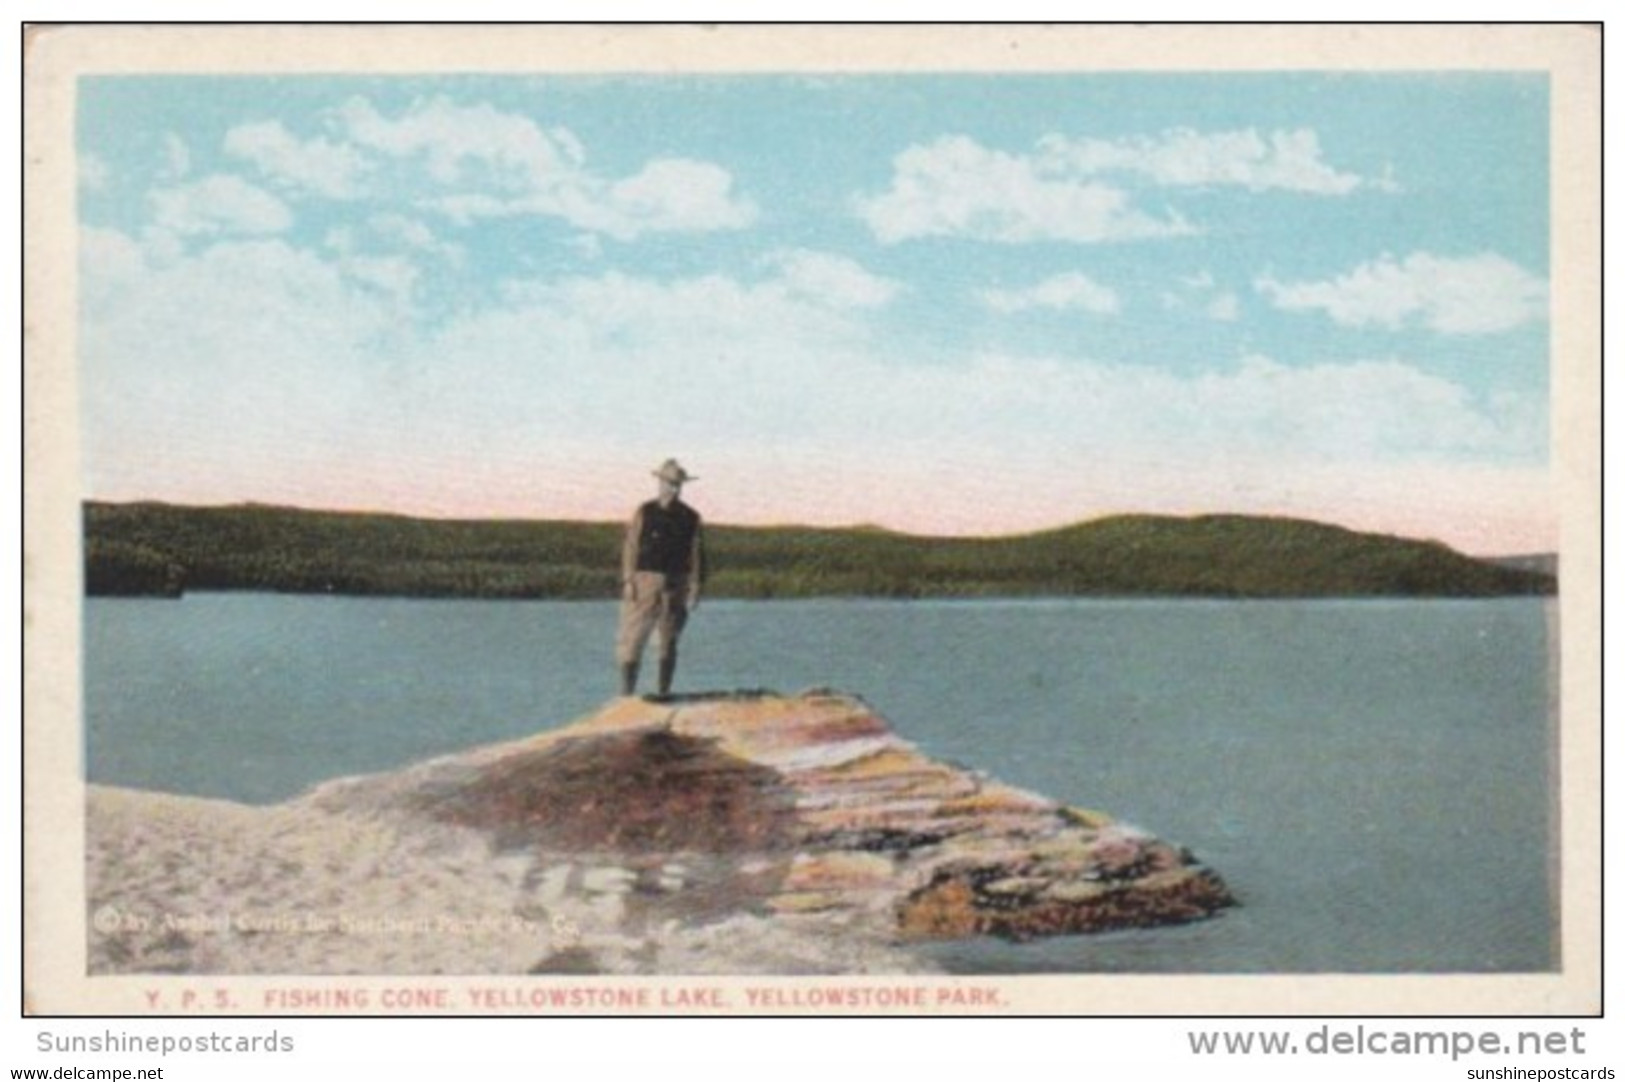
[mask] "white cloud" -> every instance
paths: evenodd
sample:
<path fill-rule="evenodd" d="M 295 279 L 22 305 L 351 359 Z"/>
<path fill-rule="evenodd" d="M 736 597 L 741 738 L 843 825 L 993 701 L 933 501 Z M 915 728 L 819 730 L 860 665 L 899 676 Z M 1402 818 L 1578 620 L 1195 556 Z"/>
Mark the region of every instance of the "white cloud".
<path fill-rule="evenodd" d="M 484 105 L 464 106 L 442 99 L 421 103 L 394 119 L 382 115 L 367 100 L 353 99 L 338 113 L 349 137 L 370 153 L 401 163 L 422 161 L 430 179 L 450 193 L 429 199 L 426 203 L 460 224 L 479 219 L 532 215 L 559 218 L 581 229 L 628 241 L 648 233 L 732 230 L 749 226 L 757 217 L 755 205 L 732 192 L 733 176 L 714 163 L 678 158 L 648 160 L 635 174 L 617 179 L 590 171 L 582 143 L 565 128 L 544 129 L 530 118 Z"/>
<path fill-rule="evenodd" d="M 322 366 L 319 358 L 335 344 L 346 352 L 387 324 L 387 317 L 346 285 L 339 261 L 329 261 L 277 238 L 226 239 L 193 253 L 154 254 L 153 247 L 112 229 L 83 229 L 80 236 L 85 285 L 102 299 L 82 322 L 92 354 L 189 371 L 200 379 L 227 366 L 266 371 L 288 364 Z M 179 388 L 155 386 L 155 390 L 173 394 Z"/>
<path fill-rule="evenodd" d="M 575 251 L 585 260 L 595 262 L 601 259 L 604 254 L 604 246 L 600 237 L 596 234 L 589 232 L 584 232 L 569 239 L 566 243 L 571 250 Z"/>
<path fill-rule="evenodd" d="M 557 279 L 507 282 L 499 306 L 448 332 L 455 339 L 476 325 L 486 328 L 522 323 L 542 340 L 560 334 L 573 343 L 598 343 L 611 349 L 591 353 L 600 367 L 608 354 L 630 351 L 626 363 L 631 367 L 664 363 L 657 358 L 695 354 L 697 369 L 731 365 L 730 359 L 749 355 L 772 356 L 782 365 L 805 350 L 809 362 L 823 351 L 844 351 L 865 340 L 871 329 L 862 316 L 889 303 L 901 287 L 844 257 L 797 249 L 778 252 L 761 261 L 765 273 L 752 281 L 715 273 L 665 281 L 617 272 Z"/>
<path fill-rule="evenodd" d="M 879 335 L 871 312 L 894 295 L 895 285 L 842 257 L 794 248 L 766 258 L 749 280 L 714 274 L 667 280 L 618 273 L 517 283 L 440 324 L 401 319 L 401 300 L 422 287 L 415 263 L 336 242 L 324 258 L 277 239 L 227 240 L 159 263 L 134 239 L 107 229 L 82 232 L 87 463 L 93 493 L 200 500 L 266 499 L 337 505 L 447 506 L 462 498 L 468 513 L 553 513 L 561 482 L 548 465 L 570 454 L 591 466 L 674 453 L 738 471 L 738 508 L 749 509 L 749 484 L 799 485 L 814 461 L 831 502 L 775 514 L 824 521 L 879 517 L 896 526 L 976 530 L 991 521 L 1041 526 L 1099 513 L 1104 500 L 1126 509 L 1288 510 L 1312 505 L 1335 513 L 1341 493 L 1308 476 L 1311 468 L 1357 474 L 1372 501 L 1405 487 L 1420 462 L 1452 470 L 1465 463 L 1539 464 L 1547 441 L 1536 398 L 1504 394 L 1484 398 L 1400 358 L 1314 364 L 1254 357 L 1220 367 L 1111 363 L 1082 356 L 995 354 L 910 355 Z M 584 481 L 580 507 L 607 511 Z M 932 479 L 955 486 L 948 502 Z M 364 239 L 376 222 L 351 228 Z"/>
<path fill-rule="evenodd" d="M 533 191 L 576 172 L 582 164 L 584 154 L 576 138 L 564 129 L 543 130 L 527 117 L 502 112 L 488 105 L 462 106 L 441 98 L 419 104 L 395 120 L 383 116 L 366 99 L 356 98 L 344 104 L 339 114 L 350 137 L 363 146 L 393 158 L 423 156 L 434 179 L 445 185 L 486 183 L 503 190 Z"/>
<path fill-rule="evenodd" d="M 374 232 L 381 237 L 409 249 L 430 252 L 441 250 L 444 246 L 433 230 L 422 222 L 397 214 L 379 214 L 370 219 L 368 223 Z"/>
<path fill-rule="evenodd" d="M 1040 140 L 1038 160 L 1045 173 L 1086 177 L 1112 173 L 1137 175 L 1163 186 L 1186 187 L 1238 186 L 1252 191 L 1283 190 L 1325 195 L 1344 195 L 1363 186 L 1391 187 L 1391 181 L 1373 182 L 1335 169 L 1323 161 L 1316 132 L 1306 129 L 1260 133 L 1255 129 L 1210 133 L 1179 129 L 1153 136 L 1112 140 L 1071 138 L 1053 134 Z"/>
<path fill-rule="evenodd" d="M 81 304 L 87 313 L 101 313 L 107 305 L 119 303 L 124 288 L 143 272 L 146 259 L 141 246 L 136 240 L 116 230 L 81 226 L 78 236 L 79 246 Z"/>
<path fill-rule="evenodd" d="M 275 196 L 233 175 L 213 174 L 188 184 L 153 191 L 149 196 L 153 208 L 155 226 L 182 235 L 262 235 L 282 232 L 292 225 L 293 218 L 285 204 Z"/>
<path fill-rule="evenodd" d="M 1222 288 L 1209 270 L 1204 270 L 1176 278 L 1176 288 L 1164 292 L 1161 297 L 1163 307 L 1170 312 L 1197 313 L 1215 322 L 1236 322 L 1240 317 L 1240 300 L 1234 292 Z"/>
<path fill-rule="evenodd" d="M 630 370 L 661 370 L 670 365 L 680 368 L 693 361 L 695 385 L 704 384 L 703 372 L 725 370 L 743 357 L 771 357 L 776 365 L 790 365 L 790 357 L 846 348 L 865 337 L 867 325 L 856 317 L 851 297 L 832 296 L 827 288 L 814 293 L 778 272 L 756 282 L 713 274 L 663 281 L 610 271 L 599 276 L 509 283 L 502 292 L 502 303 L 447 331 L 448 339 L 461 339 L 477 326 L 480 339 L 487 342 L 492 328 L 523 324 L 538 342 L 569 343 L 572 349 L 588 347 L 573 363 L 587 363 L 601 372 L 614 356 Z M 545 350 L 560 365 L 560 378 L 567 376 L 566 350 Z M 662 394 L 677 393 L 677 388 L 666 387 Z M 520 347 L 535 354 L 536 346 Z"/>
<path fill-rule="evenodd" d="M 230 241 L 156 265 L 131 238 L 103 229 L 83 233 L 86 372 L 102 468 L 141 470 L 140 440 L 189 443 L 187 453 L 259 475 L 269 468 L 250 459 L 283 433 L 318 430 L 327 444 L 311 451 L 333 462 L 334 449 L 370 440 L 381 461 L 422 459 L 441 441 L 458 441 L 466 451 L 523 459 L 554 438 L 590 444 L 623 432 L 674 446 L 816 448 L 856 446 L 879 461 L 938 453 L 983 456 L 988 463 L 1109 459 L 1197 464 L 1211 461 L 1360 463 L 1539 458 L 1546 445 L 1538 408 L 1515 394 L 1479 400 L 1460 385 L 1397 359 L 1292 365 L 1261 357 L 1196 371 L 1059 356 L 993 355 L 898 356 L 864 315 L 889 294 L 886 283 L 846 260 L 800 249 L 777 254 L 756 282 L 714 274 L 665 281 L 623 274 L 512 283 L 487 304 L 432 328 L 399 319 L 401 299 L 419 284 L 410 261 L 339 251 L 325 259 L 277 240 Z"/>
<path fill-rule="evenodd" d="M 1239 300 L 1235 294 L 1226 292 L 1214 297 L 1203 310 L 1210 319 L 1221 322 L 1234 322 L 1239 319 L 1240 313 Z"/>
<path fill-rule="evenodd" d="M 365 229 L 338 229 L 331 232 L 327 244 L 344 252 L 359 253 L 396 259 L 415 260 L 421 263 L 435 262 L 454 268 L 461 268 L 465 263 L 467 252 L 463 245 L 442 239 L 437 231 L 416 218 L 394 213 L 380 213 L 365 220 Z"/>
<path fill-rule="evenodd" d="M 348 258 L 341 265 L 344 272 L 356 280 L 403 304 L 409 301 L 420 275 L 418 267 L 410 260 L 398 257 L 365 256 Z"/>
<path fill-rule="evenodd" d="M 1003 355 L 984 355 L 952 366 L 876 369 L 843 378 L 875 402 L 920 404 L 907 414 L 893 407 L 883 429 L 888 436 L 910 435 L 916 444 L 968 445 L 1056 459 L 1180 462 L 1194 468 L 1207 461 L 1359 463 L 1454 459 L 1488 454 L 1539 454 L 1511 400 L 1480 403 L 1459 385 L 1396 360 L 1290 365 L 1255 356 L 1227 367 L 1184 373 L 1166 368 L 1068 358 Z M 843 409 L 861 409 L 855 401 L 846 401 Z"/>
<path fill-rule="evenodd" d="M 886 193 L 857 202 L 857 212 L 879 239 L 888 243 L 929 236 L 955 236 L 1007 243 L 1053 240 L 1092 242 L 1174 236 L 1194 232 L 1190 225 L 1173 213 L 1158 219 L 1133 208 L 1124 191 L 1080 176 L 1049 173 L 1035 159 L 988 149 L 965 136 L 952 136 L 907 149 L 896 157 L 891 185 Z"/>
<path fill-rule="evenodd" d="M 88 479 L 93 491 L 146 492 L 158 498 L 192 491 L 196 498 L 277 498 L 300 489 L 301 478 L 344 469 L 344 447 L 354 431 L 380 421 L 372 400 L 388 400 L 387 388 L 368 380 L 388 371 L 388 355 L 378 343 L 400 321 L 393 299 L 347 278 L 336 265 L 276 238 L 228 240 L 158 263 L 143 244 L 112 230 L 86 230 L 81 233 L 83 319 L 79 338 Z"/>
<path fill-rule="evenodd" d="M 856 262 L 846 257 L 802 249 L 781 251 L 768 259 L 769 264 L 775 267 L 784 286 L 795 295 L 814 301 L 843 307 L 876 308 L 886 305 L 899 293 L 901 286 L 893 280 L 873 274 Z"/>
<path fill-rule="evenodd" d="M 324 236 L 322 243 L 324 248 L 345 255 L 354 253 L 357 247 L 356 232 L 352 227 L 345 225 L 329 229 Z"/>
<path fill-rule="evenodd" d="M 1048 134 L 1029 155 L 991 150 L 964 136 L 949 136 L 908 148 L 896 157 L 889 191 L 858 202 L 858 212 L 878 238 L 889 243 L 926 236 L 957 236 L 1009 243 L 1040 240 L 1095 242 L 1183 235 L 1196 231 L 1173 211 L 1155 215 L 1133 208 L 1125 191 L 1109 181 L 1146 181 L 1164 188 L 1236 186 L 1254 192 L 1280 190 L 1322 195 L 1344 195 L 1361 188 L 1395 189 L 1391 178 L 1369 179 L 1335 169 L 1324 161 L 1316 132 L 1306 129 L 1261 133 L 1254 129 L 1209 133 L 1178 129 L 1151 136 L 1110 140 Z"/>
<path fill-rule="evenodd" d="M 278 120 L 238 125 L 226 134 L 225 147 L 227 153 L 250 161 L 272 179 L 296 189 L 335 199 L 350 198 L 358 194 L 358 183 L 365 170 L 364 157 L 353 147 L 321 138 L 301 140 L 292 135 Z"/>
<path fill-rule="evenodd" d="M 1280 451 L 1301 459 L 1359 462 L 1422 455 L 1447 456 L 1509 450 L 1506 419 L 1475 401 L 1464 387 L 1397 360 L 1287 365 L 1255 354 L 1228 371 L 1196 377 L 1172 393 L 1168 417 L 1214 447 L 1266 455 Z"/>
<path fill-rule="evenodd" d="M 178 135 L 172 132 L 164 135 L 165 167 L 169 179 L 178 179 L 186 177 L 191 171 L 191 158 L 190 151 L 185 141 Z"/>
<path fill-rule="evenodd" d="M 1024 290 L 990 289 L 982 292 L 981 297 L 986 306 L 1003 313 L 1017 313 L 1037 308 L 1057 310 L 1079 310 L 1098 315 L 1116 314 L 1121 309 L 1121 301 L 1114 291 L 1079 273 L 1072 272 L 1057 275 Z"/>
<path fill-rule="evenodd" d="M 1278 307 L 1290 310 L 1321 310 L 1337 324 L 1395 329 L 1417 323 L 1443 334 L 1486 334 L 1506 331 L 1546 318 L 1549 291 L 1546 282 L 1501 256 L 1489 253 L 1459 259 L 1416 252 L 1400 262 L 1387 255 L 1328 282 L 1282 283 L 1268 277 L 1257 280 L 1257 289 Z"/>
<path fill-rule="evenodd" d="M 1244 463 L 1260 477 L 1289 463 L 1351 464 L 1470 461 L 1479 458 L 1538 460 L 1546 444 L 1526 401 L 1516 396 L 1479 400 L 1463 386 L 1397 359 L 1288 364 L 1262 357 L 1194 371 L 1057 356 L 1013 355 L 897 357 L 870 325 L 785 287 L 778 277 L 751 284 L 717 274 L 666 282 L 610 273 L 599 277 L 514 285 L 497 307 L 464 319 L 422 346 L 442 380 L 432 397 L 440 403 L 465 402 L 468 412 L 491 411 L 585 441 L 602 432 L 633 432 L 677 446 L 776 448 L 774 455 L 861 446 L 876 462 L 964 454 L 989 471 L 1016 462 L 1094 461 L 1179 463 L 1199 472 L 1217 462 Z"/>
<path fill-rule="evenodd" d="M 77 161 L 77 171 L 79 186 L 86 191 L 100 191 L 105 189 L 110 179 L 110 170 L 105 160 L 92 152 L 80 151 Z"/>
<path fill-rule="evenodd" d="M 580 176 L 564 198 L 545 197 L 515 205 L 521 208 L 556 213 L 577 226 L 602 232 L 621 240 L 631 240 L 645 232 L 704 232 L 745 228 L 756 219 L 756 208 L 748 201 L 734 198 L 731 174 L 711 163 L 680 159 L 661 159 L 650 162 L 635 176 L 606 185 L 590 177 Z"/>
<path fill-rule="evenodd" d="M 424 205 L 450 219 L 455 225 L 464 226 L 482 219 L 508 217 L 526 214 L 549 215 L 550 211 L 539 204 L 508 200 L 485 194 L 456 194 L 425 201 Z"/>

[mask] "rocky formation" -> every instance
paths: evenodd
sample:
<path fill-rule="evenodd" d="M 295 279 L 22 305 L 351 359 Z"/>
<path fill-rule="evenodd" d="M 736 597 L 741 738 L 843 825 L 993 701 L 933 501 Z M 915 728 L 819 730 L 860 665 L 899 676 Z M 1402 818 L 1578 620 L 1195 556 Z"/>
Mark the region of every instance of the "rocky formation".
<path fill-rule="evenodd" d="M 1068 807 L 926 757 L 855 696 L 815 691 L 792 698 L 763 693 L 614 701 L 591 718 L 517 742 L 486 747 L 386 774 L 333 781 L 290 803 L 266 809 L 98 789 L 91 794 L 92 969 L 287 972 L 889 972 L 921 968 L 905 949 L 910 940 L 987 935 L 1021 938 L 1182 922 L 1206 917 L 1233 901 L 1219 877 L 1177 848 L 1098 813 Z M 202 907 L 213 919 L 169 923 Z M 244 927 L 237 913 L 257 912 L 257 927 Z M 230 825 L 212 845 L 210 824 Z"/>

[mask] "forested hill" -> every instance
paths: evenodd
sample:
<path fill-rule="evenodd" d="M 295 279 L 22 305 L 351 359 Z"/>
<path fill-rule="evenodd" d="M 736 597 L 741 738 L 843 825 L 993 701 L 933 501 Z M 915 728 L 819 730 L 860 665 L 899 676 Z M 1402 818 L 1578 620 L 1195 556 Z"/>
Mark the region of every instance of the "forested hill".
<path fill-rule="evenodd" d="M 1317 597 L 1322 596 L 1481 596 L 1554 593 L 1554 576 L 1467 557 L 1440 544 L 1371 534 L 1300 520 L 1232 515 L 1181 517 L 1124 514 L 1045 532 L 994 538 L 930 538 L 866 529 L 708 527 L 709 596 L 743 598 L 838 596 L 922 597 L 1095 596 Z M 92 595 L 165 595 L 222 590 L 466 598 L 609 598 L 617 595 L 620 523 L 430 520 L 383 514 L 323 512 L 254 505 L 187 507 L 154 503 L 92 503 L 84 506 L 86 589 Z"/>

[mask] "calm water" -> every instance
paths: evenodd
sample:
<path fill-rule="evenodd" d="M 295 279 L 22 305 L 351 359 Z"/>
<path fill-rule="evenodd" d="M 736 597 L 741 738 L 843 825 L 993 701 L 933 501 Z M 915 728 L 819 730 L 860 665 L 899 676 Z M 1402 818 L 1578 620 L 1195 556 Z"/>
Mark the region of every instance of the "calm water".
<path fill-rule="evenodd" d="M 1199 926 L 1015 944 L 937 947 L 938 960 L 967 972 L 1479 972 L 1549 970 L 1557 963 L 1547 862 L 1549 829 L 1548 601 L 1486 601 L 1231 602 L 1149 601 L 707 603 L 685 636 L 678 690 L 765 686 L 786 692 L 822 685 L 858 692 L 925 751 L 1071 803 L 1102 809 L 1188 847 L 1222 873 L 1244 905 Z M 87 772 L 92 781 L 257 802 L 279 801 L 332 776 L 389 769 L 429 756 L 551 727 L 596 709 L 614 692 L 613 605 L 208 595 L 176 601 L 94 600 L 86 605 Z"/>

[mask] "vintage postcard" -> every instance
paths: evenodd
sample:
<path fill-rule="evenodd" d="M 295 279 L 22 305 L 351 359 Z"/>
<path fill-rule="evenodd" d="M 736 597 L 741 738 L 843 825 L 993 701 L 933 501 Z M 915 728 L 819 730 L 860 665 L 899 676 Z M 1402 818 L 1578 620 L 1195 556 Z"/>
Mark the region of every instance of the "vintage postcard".
<path fill-rule="evenodd" d="M 24 981 L 28 1011 L 48 1015 L 1054 1014 L 1588 1014 L 1600 1011 L 1599 32 L 1587 27 L 236 27 L 40 28 L 27 44 L 27 505 Z"/>

